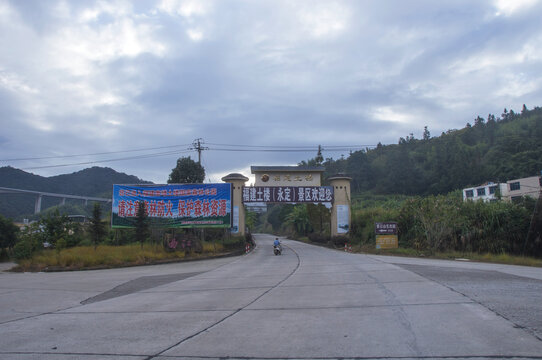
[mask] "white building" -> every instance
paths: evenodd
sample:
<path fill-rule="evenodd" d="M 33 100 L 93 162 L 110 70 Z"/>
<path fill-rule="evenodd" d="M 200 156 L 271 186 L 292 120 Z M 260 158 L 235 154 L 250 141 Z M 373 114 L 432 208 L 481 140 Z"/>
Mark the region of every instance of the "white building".
<path fill-rule="evenodd" d="M 463 201 L 470 200 L 477 201 L 481 200 L 486 202 L 498 200 L 498 194 L 500 193 L 501 198 L 504 198 L 507 191 L 507 184 L 489 182 L 485 184 L 475 187 L 463 189 Z"/>
<path fill-rule="evenodd" d="M 524 196 L 529 196 L 538 199 L 542 188 L 542 178 L 538 176 L 534 176 L 532 177 L 510 180 L 505 183 L 494 183 L 490 182 L 483 185 L 463 189 L 463 201 L 469 200 L 476 201 L 481 200 L 486 201 L 496 201 L 498 198 L 497 194 L 500 193 L 501 198 L 506 201 L 516 201 L 520 199 Z"/>

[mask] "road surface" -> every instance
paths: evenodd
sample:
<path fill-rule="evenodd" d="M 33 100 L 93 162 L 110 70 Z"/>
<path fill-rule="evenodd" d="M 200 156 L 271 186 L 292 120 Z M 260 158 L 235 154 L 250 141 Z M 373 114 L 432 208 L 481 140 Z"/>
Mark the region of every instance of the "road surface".
<path fill-rule="evenodd" d="M 418 359 L 494 359 L 499 358 L 542 359 L 542 269 L 510 266 L 352 254 L 283 239 L 283 256 L 273 256 L 272 248 L 273 236 L 257 235 L 258 246 L 252 253 L 239 257 L 184 263 L 106 270 L 59 273 L 0 273 L 0 359 L 219 359 L 223 358 L 258 359 Z"/>

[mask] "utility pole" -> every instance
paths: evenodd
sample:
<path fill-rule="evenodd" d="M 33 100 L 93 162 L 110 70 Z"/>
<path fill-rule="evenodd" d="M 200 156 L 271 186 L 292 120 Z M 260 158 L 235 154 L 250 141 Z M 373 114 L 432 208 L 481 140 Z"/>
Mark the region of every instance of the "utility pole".
<path fill-rule="evenodd" d="M 202 146 L 203 143 L 204 145 L 204 142 L 202 138 L 197 138 L 199 139 L 195 139 L 190 150 L 196 150 L 198 153 L 198 162 L 200 166 L 201 164 L 201 154 L 202 150 L 207 150 L 210 148 Z"/>

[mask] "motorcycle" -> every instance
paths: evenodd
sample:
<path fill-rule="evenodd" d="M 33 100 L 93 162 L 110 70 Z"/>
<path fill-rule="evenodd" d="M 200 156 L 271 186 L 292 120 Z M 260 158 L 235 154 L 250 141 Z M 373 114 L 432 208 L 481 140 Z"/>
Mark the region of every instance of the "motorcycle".
<path fill-rule="evenodd" d="M 281 255 L 282 249 L 283 248 L 279 245 L 275 245 L 273 246 L 274 250 L 274 255 Z"/>

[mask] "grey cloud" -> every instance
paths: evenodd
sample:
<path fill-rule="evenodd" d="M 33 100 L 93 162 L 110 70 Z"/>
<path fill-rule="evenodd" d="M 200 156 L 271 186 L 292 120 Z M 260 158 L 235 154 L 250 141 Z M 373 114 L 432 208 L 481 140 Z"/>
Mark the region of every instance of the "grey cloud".
<path fill-rule="evenodd" d="M 148 26 L 151 40 L 164 46 L 164 53 L 148 52 L 91 61 L 93 71 L 89 76 L 71 74 L 48 65 L 47 51 L 39 47 L 42 42 L 75 25 L 55 14 L 56 3 L 39 1 L 9 2 L 18 11 L 24 24 L 34 31 L 13 34 L 18 44 L 12 44 L 4 37 L 2 44 L 17 46 L 16 59 L 8 54 L 0 55 L 0 69 L 8 69 L 45 92 L 40 96 L 21 96 L 4 89 L 0 96 L 1 124 L 14 124 L 0 144 L 2 153 L 49 154 L 87 153 L 190 143 L 199 136 L 209 143 L 261 145 L 305 145 L 357 143 L 392 143 L 412 132 L 419 138 L 426 124 L 434 136 L 453 128 L 459 128 L 479 114 L 500 113 L 504 107 L 520 110 L 522 104 L 537 106 L 542 94 L 540 46 L 542 34 L 539 24 L 542 3 L 508 16 L 495 16 L 496 9 L 490 1 L 405 1 L 348 2 L 214 1 L 208 13 L 186 17 L 151 11 L 157 7 L 157 1 L 134 2 L 133 13 L 126 15 L 136 25 Z M 293 164 L 312 157 L 317 153 L 238 153 L 210 150 L 203 153 L 208 174 L 244 168 L 257 164 Z M 178 157 L 190 154 L 181 152 L 168 156 L 102 164 L 154 181 L 165 182 Z M 123 102 L 82 107 L 66 96 L 65 84 L 87 86 L 98 94 L 105 91 L 119 97 Z M 44 120 L 61 126 L 48 132 L 31 128 L 25 120 L 28 108 L 36 103 L 43 105 Z M 104 14 L 89 25 L 95 30 L 104 29 L 114 19 Z M 67 2 L 74 15 L 99 2 Z M 377 113 L 381 109 L 406 117 L 404 122 L 392 121 Z M 535 51 L 521 61 L 512 60 L 528 46 Z M 49 174 L 75 171 L 82 167 L 40 170 Z M 504 60 L 478 67 L 478 62 L 487 57 Z M 192 41 L 187 33 L 192 30 L 202 32 L 200 41 Z M 43 57 L 44 69 L 37 69 L 36 54 Z M 339 153 L 327 153 L 325 157 L 340 157 Z M 52 84 L 50 73 L 59 74 Z M 329 27 L 332 21 L 338 21 L 337 28 Z M 338 14 L 325 14 L 327 8 Z M 22 133 L 35 140 L 28 142 Z M 98 127 L 98 136 L 90 129 Z M 324 23 L 317 22 L 323 13 Z"/>

